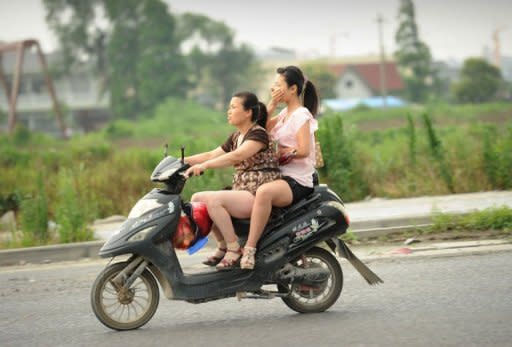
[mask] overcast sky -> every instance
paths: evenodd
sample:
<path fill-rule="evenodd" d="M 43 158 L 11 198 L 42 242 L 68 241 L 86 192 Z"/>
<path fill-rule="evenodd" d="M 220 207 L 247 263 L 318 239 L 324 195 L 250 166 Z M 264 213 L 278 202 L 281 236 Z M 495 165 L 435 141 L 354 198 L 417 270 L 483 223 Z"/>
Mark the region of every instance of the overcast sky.
<path fill-rule="evenodd" d="M 223 21 L 236 32 L 236 41 L 247 43 L 259 52 L 273 46 L 277 46 L 296 50 L 302 55 L 326 55 L 332 52 L 331 37 L 336 37 L 335 53 L 339 56 L 355 56 L 378 53 L 379 47 L 376 19 L 378 13 L 382 14 L 385 20 L 383 28 L 385 49 L 388 55 L 395 49 L 394 34 L 398 26 L 397 17 L 399 0 L 297 0 L 289 1 L 267 0 L 167 0 L 171 11 L 176 13 L 191 12 L 202 13 L 214 19 Z M 461 60 L 469 56 L 481 56 L 484 47 L 493 48 L 492 33 L 497 27 L 508 26 L 500 33 L 502 55 L 512 56 L 512 0 L 415 0 L 416 14 L 421 38 L 430 48 L 435 59 L 454 59 Z M 53 50 L 57 44 L 54 37 L 47 27 L 44 19 L 45 13 L 41 0 L 0 0 L 0 40 L 7 41 L 17 40 L 29 37 L 39 39 L 45 50 Z"/>

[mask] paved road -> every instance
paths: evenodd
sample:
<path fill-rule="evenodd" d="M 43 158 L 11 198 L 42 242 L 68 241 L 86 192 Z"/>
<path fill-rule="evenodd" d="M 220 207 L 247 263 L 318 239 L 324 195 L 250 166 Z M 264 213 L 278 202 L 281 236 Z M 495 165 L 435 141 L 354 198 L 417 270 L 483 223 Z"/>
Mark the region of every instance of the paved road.
<path fill-rule="evenodd" d="M 89 299 L 90 286 L 104 263 L 99 261 L 70 264 L 36 265 L 20 268 L 0 268 L 0 346 L 190 346 L 430 346 L 510 346 L 512 339 L 511 321 L 512 317 L 512 251 L 503 253 L 445 258 L 401 259 L 371 262 L 370 267 L 384 279 L 385 283 L 377 287 L 369 287 L 349 265 L 344 262 L 345 284 L 341 298 L 330 310 L 322 314 L 308 315 L 296 314 L 285 306 L 279 299 L 237 302 L 234 298 L 197 305 L 161 299 L 158 311 L 146 326 L 136 331 L 118 333 L 107 329 L 96 320 L 90 308 Z"/>

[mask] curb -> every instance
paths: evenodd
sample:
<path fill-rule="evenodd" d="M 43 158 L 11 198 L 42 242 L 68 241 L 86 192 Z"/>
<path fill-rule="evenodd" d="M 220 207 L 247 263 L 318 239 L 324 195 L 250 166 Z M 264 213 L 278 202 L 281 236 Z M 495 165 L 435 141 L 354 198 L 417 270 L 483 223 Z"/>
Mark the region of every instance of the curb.
<path fill-rule="evenodd" d="M 395 226 L 375 228 L 368 229 L 354 230 L 348 229 L 355 235 L 359 238 L 368 238 L 377 237 L 398 232 L 400 232 L 418 229 L 428 227 L 432 225 L 432 223 L 427 223 L 423 224 L 417 224 L 411 225 Z"/>
<path fill-rule="evenodd" d="M 34 247 L 4 250 L 0 250 L 0 266 L 7 266 L 31 263 L 36 264 L 78 260 L 83 258 L 100 259 L 98 252 L 106 240 L 95 241 Z M 352 221 L 349 231 L 359 238 L 366 238 L 377 237 L 393 233 L 416 229 L 430 226 L 432 223 L 432 216 L 418 216 L 414 217 L 391 218 L 375 220 L 357 221 Z M 211 238 L 206 247 L 214 248 L 216 246 Z"/>
<path fill-rule="evenodd" d="M 363 232 L 367 230 L 384 230 L 388 228 L 414 228 L 418 227 L 432 224 L 433 218 L 430 214 L 425 216 L 413 216 L 394 218 L 384 218 L 373 220 L 351 220 L 350 227 L 349 229 L 353 232 Z M 457 215 L 463 215 L 462 213 Z M 404 229 L 400 229 L 399 231 Z"/>
<path fill-rule="evenodd" d="M 83 258 L 99 258 L 98 253 L 105 241 L 88 241 L 90 242 L 85 242 L 33 247 L 8 250 L 0 250 L 0 266 L 18 265 L 28 263 L 47 263 L 64 261 L 77 260 Z"/>
<path fill-rule="evenodd" d="M 503 240 L 489 240 L 485 243 L 481 243 L 481 241 L 475 241 L 470 243 L 463 241 L 450 243 L 446 243 L 439 247 L 427 247 L 411 248 L 409 253 L 400 254 L 391 252 L 373 255 L 363 255 L 359 257 L 367 264 L 375 262 L 389 262 L 407 260 L 419 260 L 429 258 L 439 258 L 454 257 L 464 255 L 481 255 L 512 251 L 512 245 L 509 241 Z"/>

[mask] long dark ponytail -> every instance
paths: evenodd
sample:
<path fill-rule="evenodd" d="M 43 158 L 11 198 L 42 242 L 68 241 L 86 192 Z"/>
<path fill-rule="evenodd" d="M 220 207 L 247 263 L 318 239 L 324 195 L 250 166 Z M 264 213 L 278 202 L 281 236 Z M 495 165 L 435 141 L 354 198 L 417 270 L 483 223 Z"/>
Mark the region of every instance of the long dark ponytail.
<path fill-rule="evenodd" d="M 296 85 L 297 87 L 297 96 L 302 97 L 304 106 L 310 111 L 313 116 L 317 116 L 319 101 L 318 94 L 316 88 L 312 82 L 306 79 L 302 71 L 296 66 L 289 66 L 282 68 L 282 67 L 277 69 L 277 73 L 283 76 L 285 80 L 289 87 Z"/>
<path fill-rule="evenodd" d="M 266 127 L 267 117 L 268 119 L 268 114 L 266 106 L 261 102 L 260 102 L 255 94 L 247 91 L 242 92 L 234 93 L 233 97 L 238 97 L 243 100 L 242 104 L 245 110 L 252 110 L 252 115 L 251 120 L 259 125 L 264 128 Z"/>

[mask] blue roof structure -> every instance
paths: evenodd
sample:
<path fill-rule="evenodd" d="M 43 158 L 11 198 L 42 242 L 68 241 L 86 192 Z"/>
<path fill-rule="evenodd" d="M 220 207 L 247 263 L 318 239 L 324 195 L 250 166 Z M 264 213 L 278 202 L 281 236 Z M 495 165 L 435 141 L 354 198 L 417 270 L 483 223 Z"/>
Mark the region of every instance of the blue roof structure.
<path fill-rule="evenodd" d="M 356 107 L 362 105 L 372 108 L 383 108 L 386 104 L 386 107 L 402 107 L 408 105 L 405 101 L 397 97 L 391 96 L 387 96 L 386 98 L 380 97 L 359 98 L 347 99 L 324 99 L 322 102 L 324 106 L 334 111 L 343 111 L 351 109 Z M 384 99 L 386 102 L 384 105 Z"/>

